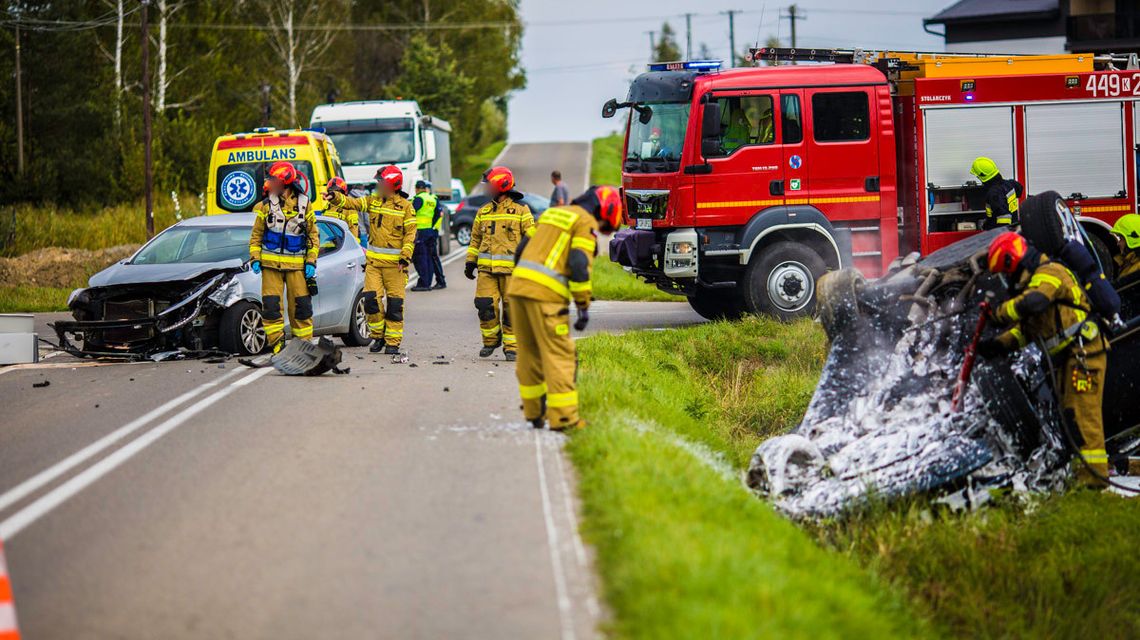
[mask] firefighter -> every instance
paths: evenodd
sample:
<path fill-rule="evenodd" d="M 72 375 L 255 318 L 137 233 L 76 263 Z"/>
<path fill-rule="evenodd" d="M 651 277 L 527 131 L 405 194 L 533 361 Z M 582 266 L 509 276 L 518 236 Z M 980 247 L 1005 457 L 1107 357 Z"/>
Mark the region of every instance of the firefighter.
<path fill-rule="evenodd" d="M 322 214 L 344 221 L 348 226 L 353 236 L 360 240 L 359 227 L 359 216 L 357 211 L 347 209 L 335 205 L 330 202 L 328 207 Z M 344 194 L 348 193 L 347 185 L 344 179 L 340 177 L 334 177 L 326 184 L 326 191 Z"/>
<path fill-rule="evenodd" d="M 530 208 L 521 202 L 523 195 L 514 189 L 515 185 L 513 174 L 507 167 L 497 166 L 484 173 L 483 179 L 492 199 L 480 208 L 474 219 L 465 267 L 465 275 L 469 280 L 478 277 L 474 301 L 482 334 L 483 347 L 479 352 L 479 357 L 490 357 L 501 344 L 506 360 L 516 360 L 516 339 L 512 327 L 512 319 L 506 293 L 511 274 L 515 265 L 514 258 L 519 242 L 535 225 Z"/>
<path fill-rule="evenodd" d="M 518 340 L 519 356 L 516 371 L 524 416 L 536 428 L 542 428 L 548 419 L 553 431 L 584 426 L 579 416 L 576 383 L 577 360 L 574 343 L 570 335 L 569 301 L 573 300 L 577 309 L 576 330 L 584 330 L 589 320 L 588 309 L 591 299 L 591 268 L 597 249 L 597 230 L 612 231 L 620 225 L 622 208 L 618 189 L 608 186 L 592 187 L 567 206 L 548 209 L 518 248 L 515 258 L 516 265 L 508 290 Z"/>
<path fill-rule="evenodd" d="M 1015 295 L 996 309 L 992 314 L 996 323 L 1007 328 L 1000 334 L 981 343 L 977 351 L 984 357 L 995 357 L 1024 347 L 1031 341 L 1042 340 L 1044 348 L 1057 367 L 1055 385 L 1068 428 L 1074 421 L 1079 433 L 1080 455 L 1101 477 L 1108 477 L 1108 463 L 1103 429 L 1102 402 L 1107 345 L 1091 312 L 1089 300 L 1075 275 L 1064 265 L 1039 252 L 1020 235 L 1009 231 L 996 237 L 989 246 L 988 261 L 990 272 L 1007 275 L 1012 282 Z M 1087 486 L 1104 486 L 1101 480 L 1081 463 L 1077 469 L 1078 482 Z"/>
<path fill-rule="evenodd" d="M 431 183 L 421 179 L 415 183 L 415 196 L 411 204 L 416 212 L 417 228 L 413 259 L 418 279 L 417 285 L 411 291 L 431 291 L 433 280 L 438 280 L 436 288 L 444 288 L 445 286 L 441 269 L 438 273 L 435 267 L 438 260 L 439 226 L 442 221 L 442 208 L 437 198 L 431 191 Z"/>
<path fill-rule="evenodd" d="M 416 233 L 415 212 L 402 189 L 403 174 L 396 166 L 388 165 L 377 171 L 375 192 L 367 196 L 355 198 L 334 191 L 326 192 L 325 197 L 335 206 L 364 213 L 361 224 L 367 237 L 364 300 L 370 335 L 373 341 L 369 351 L 398 355 L 404 331 L 404 294 L 407 283 L 407 269 L 411 259 Z M 380 305 L 383 298 L 385 305 L 383 314 Z"/>
<path fill-rule="evenodd" d="M 263 188 L 267 197 L 254 207 L 255 218 L 250 239 L 251 270 L 262 277 L 262 315 L 267 341 L 275 353 L 282 349 L 285 325 L 281 297 L 288 293 L 289 317 L 293 337 L 308 340 L 313 336 L 313 309 L 306 279 L 315 277 L 319 243 L 319 235 L 315 216 L 307 196 L 297 185 L 298 173 L 292 164 L 282 161 L 270 166 Z"/>
<path fill-rule="evenodd" d="M 1015 180 L 1004 179 L 995 162 L 988 157 L 978 157 L 972 163 L 970 172 L 980 180 L 985 190 L 985 208 L 986 216 L 981 222 L 981 228 L 987 230 L 1002 226 L 1015 226 L 1019 224 L 1019 200 L 1024 192 L 1023 186 Z"/>
<path fill-rule="evenodd" d="M 1117 220 L 1112 231 L 1117 241 L 1120 252 L 1115 260 L 1116 264 L 1117 280 L 1120 280 L 1140 272 L 1140 214 L 1126 214 Z"/>

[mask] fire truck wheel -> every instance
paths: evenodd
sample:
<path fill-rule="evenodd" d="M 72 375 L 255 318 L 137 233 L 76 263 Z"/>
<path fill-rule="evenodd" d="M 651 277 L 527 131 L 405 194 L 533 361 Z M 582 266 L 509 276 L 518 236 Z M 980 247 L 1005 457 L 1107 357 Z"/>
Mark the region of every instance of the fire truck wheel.
<path fill-rule="evenodd" d="M 757 251 L 746 270 L 740 287 L 745 309 L 750 313 L 770 315 L 785 321 L 807 316 L 813 311 L 815 304 L 816 283 L 826 270 L 826 266 L 822 258 L 806 245 L 792 242 L 778 242 Z"/>
<path fill-rule="evenodd" d="M 726 290 L 698 288 L 695 294 L 687 298 L 690 305 L 695 312 L 702 317 L 709 320 L 732 320 L 739 319 L 744 313 L 737 292 L 733 289 Z"/>

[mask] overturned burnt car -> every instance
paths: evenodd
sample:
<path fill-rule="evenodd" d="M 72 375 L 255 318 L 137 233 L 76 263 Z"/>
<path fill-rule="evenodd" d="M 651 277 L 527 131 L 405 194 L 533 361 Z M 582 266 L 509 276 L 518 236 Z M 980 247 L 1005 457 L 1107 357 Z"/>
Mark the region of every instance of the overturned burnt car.
<path fill-rule="evenodd" d="M 820 281 L 820 319 L 832 343 L 817 389 L 799 426 L 787 434 L 768 439 L 755 450 L 746 478 L 747 485 L 792 518 L 832 517 L 874 499 L 887 500 L 918 494 L 930 495 L 957 505 L 977 505 L 987 500 L 993 487 L 1036 492 L 1063 488 L 1071 475 L 1072 438 L 1066 433 L 1051 386 L 1048 363 L 1035 344 L 1015 354 L 990 361 L 978 359 L 958 412 L 951 409 L 953 392 L 986 299 L 995 305 L 1005 298 L 1005 286 L 985 266 L 986 247 L 999 230 L 978 234 L 921 259 L 913 255 L 897 262 L 885 277 L 869 282 L 850 269 L 829 274 Z M 1140 413 L 1130 409 L 1140 387 L 1140 330 L 1118 331 L 1112 340 L 1104 398 L 1105 429 L 1110 457 L 1118 462 L 1140 446 Z M 1126 314 L 1140 310 L 1140 286 L 1118 286 Z M 991 326 L 984 335 L 999 331 Z"/>
<path fill-rule="evenodd" d="M 61 349 L 77 356 L 132 359 L 159 358 L 171 354 L 182 356 L 220 352 L 249 356 L 260 352 L 267 346 L 261 318 L 260 277 L 248 269 L 248 243 L 254 216 L 248 213 L 186 219 L 157 235 L 132 256 L 90 277 L 89 287 L 73 291 L 67 303 L 75 320 L 52 323 Z M 341 220 L 318 218 L 321 243 L 316 280 L 319 294 L 314 297 L 314 335 L 340 335 L 349 346 L 363 346 L 368 342 L 363 300 L 363 251 Z"/>

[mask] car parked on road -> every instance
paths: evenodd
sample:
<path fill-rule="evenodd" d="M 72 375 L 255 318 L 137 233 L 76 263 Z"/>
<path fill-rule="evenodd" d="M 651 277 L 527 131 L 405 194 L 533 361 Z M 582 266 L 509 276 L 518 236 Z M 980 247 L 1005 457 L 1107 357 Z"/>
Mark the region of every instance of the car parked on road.
<path fill-rule="evenodd" d="M 483 193 L 477 193 L 464 198 L 451 218 L 451 229 L 456 239 L 460 244 L 465 246 L 470 243 L 471 230 L 475 215 L 481 207 L 489 201 L 490 197 Z M 525 193 L 522 202 L 529 207 L 536 220 L 550 205 L 549 199 L 543 196 L 531 193 Z"/>
<path fill-rule="evenodd" d="M 67 304 L 76 320 L 53 323 L 62 349 L 77 356 L 140 359 L 182 349 L 197 353 L 221 351 L 242 355 L 258 354 L 267 347 L 261 317 L 261 277 L 248 269 L 249 239 L 255 215 L 237 213 L 186 219 L 161 232 L 131 256 L 90 277 L 89 287 L 73 291 Z M 320 249 L 317 266 L 318 295 L 314 296 L 314 335 L 339 335 L 349 346 L 362 346 L 368 343 L 367 323 L 362 296 L 364 252 L 343 221 L 319 216 Z"/>

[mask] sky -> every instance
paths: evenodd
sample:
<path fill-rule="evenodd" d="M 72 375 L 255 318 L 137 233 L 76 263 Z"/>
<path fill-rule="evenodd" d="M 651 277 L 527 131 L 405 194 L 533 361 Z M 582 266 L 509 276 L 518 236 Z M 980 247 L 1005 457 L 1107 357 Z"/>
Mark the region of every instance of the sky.
<path fill-rule="evenodd" d="M 727 60 L 729 49 L 728 17 L 720 12 L 739 8 L 735 21 L 737 50 L 777 35 L 784 46 L 789 46 L 789 23 L 786 2 L 715 0 L 522 0 L 521 7 L 526 28 L 523 39 L 522 62 L 527 74 L 527 88 L 512 95 L 509 107 L 509 141 L 514 142 L 588 140 L 617 130 L 620 118 L 605 120 L 600 117 L 601 105 L 609 98 L 625 99 L 630 80 L 644 70 L 649 56 L 649 30 L 659 31 L 666 19 L 675 31 L 683 55 L 686 47 L 684 12 L 692 13 L 693 54 L 696 58 L 701 43 L 707 44 L 714 57 Z M 955 0 L 807 0 L 797 5 L 804 20 L 797 20 L 797 46 L 823 48 L 891 48 L 907 50 L 942 51 L 942 39 L 923 32 L 922 20 L 953 4 Z"/>

